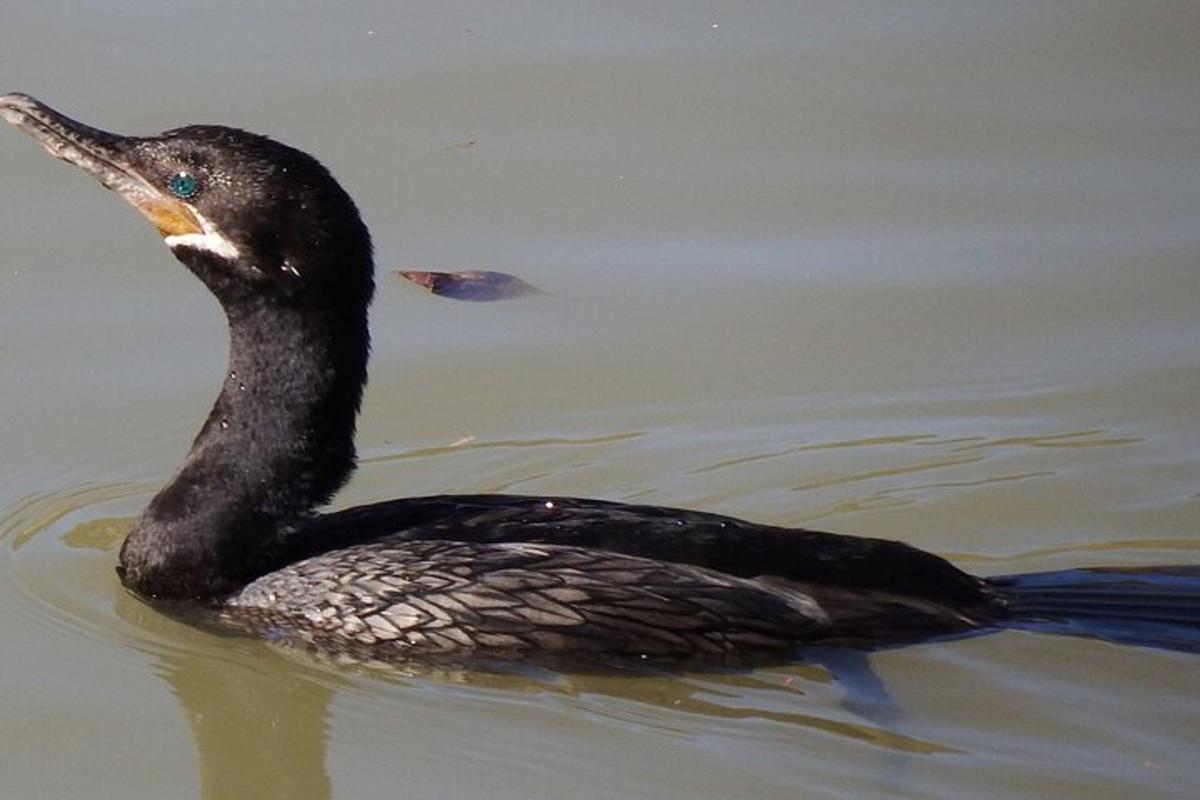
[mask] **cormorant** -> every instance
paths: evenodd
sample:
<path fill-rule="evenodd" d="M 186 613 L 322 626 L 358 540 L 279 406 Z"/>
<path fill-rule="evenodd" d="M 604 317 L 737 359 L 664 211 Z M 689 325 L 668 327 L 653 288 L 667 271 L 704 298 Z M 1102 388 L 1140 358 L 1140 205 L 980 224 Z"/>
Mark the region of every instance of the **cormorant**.
<path fill-rule="evenodd" d="M 1200 650 L 1200 567 L 1072 571 L 988 579 L 969 575 L 941 558 L 899 542 L 769 526 L 696 511 L 570 498 L 491 495 L 408 498 L 323 515 L 316 512 L 345 482 L 355 466 L 354 431 L 369 358 L 367 311 L 373 292 L 372 242 L 352 200 L 317 159 L 266 137 L 218 125 L 191 125 L 151 136 L 120 136 L 80 124 L 24 94 L 0 97 L 0 116 L 38 140 L 51 154 L 83 169 L 130 203 L 158 228 L 171 252 L 212 292 L 228 316 L 230 364 L 218 397 L 181 467 L 137 519 L 120 552 L 118 574 L 127 588 L 161 607 L 207 609 L 224 627 L 319 652 L 380 662 L 463 654 L 504 657 L 542 654 L 689 659 L 786 658 L 805 645 L 874 647 L 1011 627 L 1039 628 L 1184 650 Z"/>

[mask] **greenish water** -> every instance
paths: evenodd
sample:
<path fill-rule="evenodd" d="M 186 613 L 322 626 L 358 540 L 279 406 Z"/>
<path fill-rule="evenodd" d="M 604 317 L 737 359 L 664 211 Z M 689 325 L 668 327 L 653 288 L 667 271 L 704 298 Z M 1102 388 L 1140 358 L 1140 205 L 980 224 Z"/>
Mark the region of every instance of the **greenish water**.
<path fill-rule="evenodd" d="M 1084 565 L 1200 563 L 1200 69 L 1194 57 L 1200 13 L 1194 3 L 661 4 L 371 4 L 254 11 L 237 4 L 128 3 L 80 10 L 13 2 L 0 11 L 0 78 L 87 122 L 133 133 L 200 121 L 242 125 L 319 154 L 356 198 L 374 232 L 380 269 L 373 371 L 359 432 L 364 467 L 337 505 L 452 490 L 557 493 L 690 506 L 769 522 L 904 539 L 988 574 Z M 1017 632 L 872 654 L 886 696 L 854 670 L 804 664 L 740 674 L 646 677 L 419 673 L 386 679 L 287 660 L 255 642 L 216 638 L 164 619 L 121 592 L 111 571 L 124 528 L 185 450 L 222 376 L 225 342 L 220 311 L 136 214 L 7 129 L 0 137 L 0 638 L 0 796 L 15 797 L 797 798 L 932 797 L 1186 798 L 1194 794 L 1200 677 L 1195 657 Z M 447 302 L 388 275 L 391 268 L 494 269 L 516 273 L 548 293 L 492 305 Z"/>

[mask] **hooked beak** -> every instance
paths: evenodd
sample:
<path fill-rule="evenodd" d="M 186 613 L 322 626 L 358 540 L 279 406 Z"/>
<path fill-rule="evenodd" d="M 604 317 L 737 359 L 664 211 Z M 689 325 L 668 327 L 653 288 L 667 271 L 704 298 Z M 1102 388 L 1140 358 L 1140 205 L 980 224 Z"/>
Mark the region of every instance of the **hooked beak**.
<path fill-rule="evenodd" d="M 14 93 L 0 97 L 0 117 L 37 140 L 54 157 L 76 165 L 122 197 L 154 224 L 163 237 L 205 233 L 204 228 L 196 212 L 187 204 L 167 194 L 138 173 L 124 154 L 131 139 L 90 127 L 71 119 L 28 95 Z"/>

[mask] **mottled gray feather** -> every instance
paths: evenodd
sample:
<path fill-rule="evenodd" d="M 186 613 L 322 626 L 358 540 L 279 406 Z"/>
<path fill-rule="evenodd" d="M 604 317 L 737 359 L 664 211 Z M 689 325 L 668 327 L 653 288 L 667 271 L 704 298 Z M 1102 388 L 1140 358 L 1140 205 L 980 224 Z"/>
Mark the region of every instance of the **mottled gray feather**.
<path fill-rule="evenodd" d="M 386 537 L 376 542 L 344 548 L 300 561 L 255 580 L 227 601 L 221 614 L 228 625 L 261 633 L 276 641 L 336 652 L 365 647 L 379 660 L 467 651 L 474 654 L 591 653 L 661 657 L 732 656 L 750 649 L 779 651 L 806 641 L 819 641 L 828 629 L 828 618 L 813 599 L 797 589 L 787 591 L 698 567 L 663 562 L 604 551 L 558 545 L 406 540 L 401 537 Z"/>

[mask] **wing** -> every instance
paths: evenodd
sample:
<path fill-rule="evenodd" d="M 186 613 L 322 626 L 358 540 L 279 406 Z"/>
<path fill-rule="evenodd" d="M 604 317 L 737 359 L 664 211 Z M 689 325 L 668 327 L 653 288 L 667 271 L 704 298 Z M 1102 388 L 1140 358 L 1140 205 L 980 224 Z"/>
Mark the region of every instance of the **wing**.
<path fill-rule="evenodd" d="M 796 584 L 837 587 L 887 594 L 897 599 L 912 598 L 917 604 L 940 604 L 983 620 L 1004 611 L 993 592 L 983 581 L 960 570 L 942 558 L 900 542 L 765 525 L 725 516 L 690 510 L 575 498 L 504 495 L 459 495 L 400 499 L 346 510 L 310 519 L 263 561 L 261 574 L 330 549 L 389 538 L 487 543 L 541 543 L 582 547 L 701 567 L 744 578 L 774 575 Z"/>
<path fill-rule="evenodd" d="M 372 658 L 383 660 L 467 651 L 477 654 L 589 653 L 678 658 L 710 658 L 789 648 L 803 641 L 819 640 L 828 630 L 828 618 L 804 592 L 724 575 L 705 569 L 594 550 L 552 545 L 385 539 L 308 558 L 256 580 L 227 602 L 224 613 L 234 625 L 274 638 L 334 652 L 369 650 Z"/>

